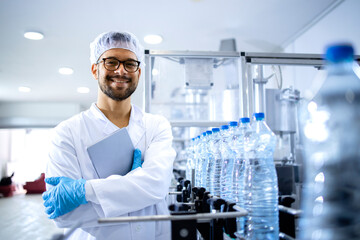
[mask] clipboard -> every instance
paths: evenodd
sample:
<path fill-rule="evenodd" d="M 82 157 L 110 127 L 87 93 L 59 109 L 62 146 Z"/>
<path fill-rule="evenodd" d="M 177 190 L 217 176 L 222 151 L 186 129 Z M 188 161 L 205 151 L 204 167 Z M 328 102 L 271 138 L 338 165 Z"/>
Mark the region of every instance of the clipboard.
<path fill-rule="evenodd" d="M 112 175 L 120 175 L 124 176 L 131 170 L 133 162 L 133 154 L 135 149 L 132 142 L 130 137 L 126 128 L 121 128 L 109 136 L 88 147 L 87 150 L 88 153 L 99 178 L 106 178 Z"/>

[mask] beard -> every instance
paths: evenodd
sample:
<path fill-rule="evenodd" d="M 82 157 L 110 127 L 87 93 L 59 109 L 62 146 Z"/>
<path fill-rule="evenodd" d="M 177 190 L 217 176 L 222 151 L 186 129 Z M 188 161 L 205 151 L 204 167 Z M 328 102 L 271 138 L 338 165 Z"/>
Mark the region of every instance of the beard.
<path fill-rule="evenodd" d="M 122 101 L 130 97 L 136 89 L 137 87 L 137 83 L 132 78 L 123 76 L 118 76 L 112 77 L 107 75 L 106 77 L 105 75 L 104 81 L 98 81 L 99 86 L 101 91 L 107 96 L 112 99 L 116 101 Z M 122 80 L 129 81 L 129 85 L 130 86 L 125 89 L 119 88 L 113 88 L 108 84 L 106 83 L 110 83 L 114 80 L 112 79 L 115 78 L 119 80 Z"/>

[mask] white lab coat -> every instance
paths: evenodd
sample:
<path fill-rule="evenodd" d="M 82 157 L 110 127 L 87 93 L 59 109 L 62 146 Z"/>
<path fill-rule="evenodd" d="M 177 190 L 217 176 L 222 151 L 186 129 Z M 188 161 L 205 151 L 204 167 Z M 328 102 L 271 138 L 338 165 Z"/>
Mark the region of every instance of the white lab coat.
<path fill-rule="evenodd" d="M 169 122 L 163 117 L 142 112 L 138 107 L 132 105 L 129 124 L 127 128 L 134 147 L 141 150 L 144 162 L 142 168 L 138 168 L 130 172 L 125 176 L 113 175 L 105 179 L 98 179 L 86 149 L 91 145 L 109 135 L 119 128 L 109 121 L 94 103 L 89 110 L 83 112 L 59 124 L 54 130 L 54 134 L 49 155 L 49 161 L 47 166 L 46 177 L 65 176 L 75 179 L 81 178 L 86 179 L 86 198 L 89 204 L 81 205 L 71 212 L 59 217 L 54 220 L 57 226 L 63 228 L 70 228 L 81 222 L 81 226 L 67 239 L 76 239 L 83 240 L 87 239 L 108 240 L 116 239 L 133 240 L 143 239 L 150 240 L 171 240 L 170 222 L 139 222 L 105 225 L 99 225 L 96 221 L 100 218 L 110 217 L 155 215 L 168 214 L 168 208 L 165 198 L 167 196 L 172 176 L 173 162 L 176 154 L 172 146 L 172 134 Z"/>

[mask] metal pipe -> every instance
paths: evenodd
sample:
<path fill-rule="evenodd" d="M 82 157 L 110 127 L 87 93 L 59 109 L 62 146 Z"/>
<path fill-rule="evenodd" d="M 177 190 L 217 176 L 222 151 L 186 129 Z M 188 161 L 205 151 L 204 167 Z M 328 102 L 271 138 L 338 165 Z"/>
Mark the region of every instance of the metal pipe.
<path fill-rule="evenodd" d="M 152 80 L 151 69 L 151 57 L 147 54 L 145 54 L 145 65 L 146 65 L 145 70 L 145 79 L 144 100 L 145 112 L 150 113 L 151 99 L 151 90 L 152 92 L 151 85 Z M 146 49 L 145 53 L 148 51 Z"/>
<path fill-rule="evenodd" d="M 249 89 L 247 77 L 246 59 L 245 56 L 242 55 L 245 53 L 241 53 L 241 58 L 240 56 L 241 64 L 241 81 L 242 85 L 241 89 L 242 109 L 241 117 L 245 117 L 249 116 L 249 97 L 248 95 Z"/>
<path fill-rule="evenodd" d="M 296 216 L 294 217 L 299 217 L 302 213 L 302 211 L 300 210 L 295 209 L 287 207 L 280 205 L 279 206 L 279 211 L 280 211 Z"/>
<path fill-rule="evenodd" d="M 250 117 L 251 119 L 253 112 L 254 114 L 254 95 L 253 84 L 252 67 L 249 63 L 247 66 L 246 64 L 247 79 L 248 89 L 248 112 L 247 116 L 243 116 L 246 117 Z"/>
<path fill-rule="evenodd" d="M 264 85 L 267 83 L 268 79 L 265 79 L 263 73 L 263 65 L 256 65 L 256 78 L 253 79 L 253 85 L 254 83 L 253 90 L 255 94 L 255 109 L 254 107 L 255 112 L 265 112 L 265 98 Z"/>
<path fill-rule="evenodd" d="M 169 192 L 169 195 L 181 195 L 183 193 L 179 191 L 180 192 Z"/>
<path fill-rule="evenodd" d="M 280 238 L 284 240 L 294 240 L 296 239 L 284 233 L 280 232 L 279 235 Z"/>
<path fill-rule="evenodd" d="M 198 220 L 198 222 L 208 221 L 212 219 L 227 218 L 234 218 L 239 217 L 246 216 L 248 212 L 245 209 L 239 208 L 240 211 L 233 212 L 219 213 L 204 213 L 184 215 L 164 215 L 142 216 L 138 216 L 120 217 L 106 218 L 102 218 L 98 219 L 98 223 L 100 224 L 111 223 L 134 222 L 155 221 L 173 221 L 194 220 Z"/>

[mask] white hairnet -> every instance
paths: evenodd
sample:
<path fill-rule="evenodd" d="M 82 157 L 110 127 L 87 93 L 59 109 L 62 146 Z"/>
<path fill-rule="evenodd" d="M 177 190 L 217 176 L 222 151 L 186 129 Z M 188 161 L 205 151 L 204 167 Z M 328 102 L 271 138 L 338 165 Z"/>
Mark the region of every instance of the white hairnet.
<path fill-rule="evenodd" d="M 100 34 L 97 38 L 96 36 L 95 40 L 90 44 L 90 58 L 91 64 L 96 63 L 101 55 L 107 50 L 117 48 L 126 49 L 132 52 L 136 55 L 138 61 L 140 61 L 142 66 L 144 66 L 144 49 L 134 34 L 127 32 L 121 32 L 111 31 Z"/>

